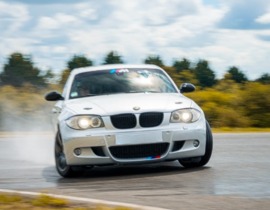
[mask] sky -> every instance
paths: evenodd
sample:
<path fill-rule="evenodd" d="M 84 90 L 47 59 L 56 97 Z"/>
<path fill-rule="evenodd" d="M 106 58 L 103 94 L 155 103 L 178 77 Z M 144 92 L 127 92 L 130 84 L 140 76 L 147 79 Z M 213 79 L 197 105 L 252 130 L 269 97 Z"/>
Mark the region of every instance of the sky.
<path fill-rule="evenodd" d="M 145 58 L 151 55 L 160 55 L 165 65 L 171 66 L 174 61 L 186 58 L 195 63 L 202 59 L 209 61 L 210 66 L 218 78 L 222 78 L 230 66 L 236 66 L 251 80 L 258 78 L 265 73 L 270 73 L 270 1 L 262 0 L 157 0 L 0 0 L 0 70 L 7 61 L 8 56 L 15 52 L 31 55 L 35 66 L 43 70 L 51 69 L 58 74 L 66 68 L 67 62 L 75 55 L 82 55 L 92 60 L 96 66 L 103 62 L 105 56 L 111 51 L 117 51 L 126 63 L 138 64 L 143 62 Z"/>

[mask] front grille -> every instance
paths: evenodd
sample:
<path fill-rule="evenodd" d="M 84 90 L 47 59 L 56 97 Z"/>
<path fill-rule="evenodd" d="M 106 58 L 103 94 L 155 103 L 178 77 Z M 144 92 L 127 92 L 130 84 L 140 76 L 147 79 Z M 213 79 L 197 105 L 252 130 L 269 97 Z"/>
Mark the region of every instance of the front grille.
<path fill-rule="evenodd" d="M 125 129 L 134 128 L 136 125 L 136 116 L 133 114 L 118 114 L 120 115 L 115 115 L 111 116 L 111 121 L 114 127 L 120 129 Z"/>
<path fill-rule="evenodd" d="M 141 127 L 153 127 L 158 126 L 162 123 L 163 119 L 163 113 L 155 112 L 149 112 L 147 113 L 143 113 L 140 115 L 139 122 Z"/>
<path fill-rule="evenodd" d="M 150 144 L 138 145 L 118 146 L 113 146 L 109 148 L 109 149 L 111 153 L 115 158 L 122 159 L 142 158 L 147 158 L 151 159 L 158 158 L 166 153 L 167 149 L 168 151 L 169 143 L 162 143 Z"/>

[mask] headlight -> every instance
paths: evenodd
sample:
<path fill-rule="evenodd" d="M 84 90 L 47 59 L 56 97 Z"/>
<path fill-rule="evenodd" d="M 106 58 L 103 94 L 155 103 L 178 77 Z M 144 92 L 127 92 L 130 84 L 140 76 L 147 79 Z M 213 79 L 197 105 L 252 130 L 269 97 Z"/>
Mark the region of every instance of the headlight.
<path fill-rule="evenodd" d="M 195 122 L 199 119 L 201 114 L 198 110 L 190 108 L 188 109 L 182 109 L 174 111 L 171 115 L 170 122 L 175 123 L 190 123 Z"/>
<path fill-rule="evenodd" d="M 94 128 L 104 127 L 104 124 L 100 116 L 90 115 L 88 116 L 75 116 L 71 117 L 65 121 L 67 122 L 66 123 L 70 128 L 79 130 L 83 130 L 87 129 Z"/>

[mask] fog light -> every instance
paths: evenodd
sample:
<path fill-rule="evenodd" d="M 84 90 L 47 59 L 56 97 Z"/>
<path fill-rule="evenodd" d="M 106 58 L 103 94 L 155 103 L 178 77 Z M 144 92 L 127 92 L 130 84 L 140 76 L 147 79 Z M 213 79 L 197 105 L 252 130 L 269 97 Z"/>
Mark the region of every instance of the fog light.
<path fill-rule="evenodd" d="M 198 147 L 200 143 L 198 140 L 194 140 L 193 142 L 193 146 L 196 147 Z"/>
<path fill-rule="evenodd" d="M 80 148 L 76 148 L 75 150 L 74 148 L 74 152 L 77 156 L 81 155 L 81 149 Z"/>

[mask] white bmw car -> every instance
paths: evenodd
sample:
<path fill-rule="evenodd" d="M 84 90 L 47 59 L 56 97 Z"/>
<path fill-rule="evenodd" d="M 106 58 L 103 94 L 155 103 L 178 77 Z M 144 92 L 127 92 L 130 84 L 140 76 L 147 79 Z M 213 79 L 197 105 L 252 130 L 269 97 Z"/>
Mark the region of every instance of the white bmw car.
<path fill-rule="evenodd" d="M 64 177 L 71 177 L 78 174 L 83 167 L 89 167 L 116 164 L 144 164 L 172 160 L 178 160 L 183 167 L 200 167 L 208 163 L 212 153 L 212 135 L 210 127 L 200 107 L 193 101 L 186 97 L 182 93 L 194 91 L 195 87 L 189 83 L 183 83 L 179 89 L 163 69 L 154 65 L 128 65 L 118 64 L 74 69 L 71 73 L 67 81 L 62 94 L 55 92 L 48 93 L 45 97 L 47 101 L 57 101 L 53 109 L 56 136 L 55 141 L 55 156 L 56 168 L 59 174 Z"/>

